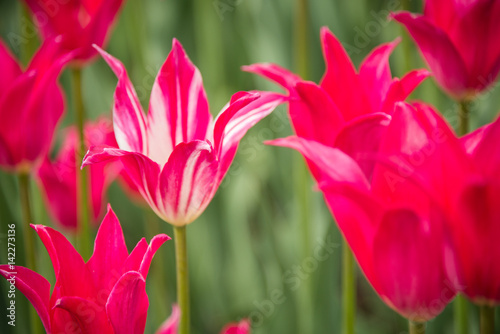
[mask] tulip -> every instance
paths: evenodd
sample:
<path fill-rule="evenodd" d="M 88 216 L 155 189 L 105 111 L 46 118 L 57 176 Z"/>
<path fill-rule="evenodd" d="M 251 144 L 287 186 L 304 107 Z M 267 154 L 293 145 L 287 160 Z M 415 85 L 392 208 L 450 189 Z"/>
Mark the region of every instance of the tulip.
<path fill-rule="evenodd" d="M 55 159 L 45 158 L 37 173 L 39 183 L 44 192 L 46 205 L 54 221 L 76 233 L 78 219 L 77 204 L 77 180 L 76 173 L 79 171 L 76 164 L 78 146 L 78 137 L 75 127 L 66 129 L 62 146 Z M 96 165 L 90 167 L 89 201 L 91 205 L 91 214 L 92 220 L 96 225 L 103 211 L 104 193 L 111 182 L 121 169 L 121 165 L 116 163 L 108 166 Z M 87 123 L 85 129 L 86 146 L 107 144 L 113 146 L 117 146 L 110 121 L 103 118 L 94 123 Z"/>
<path fill-rule="evenodd" d="M 151 241 L 149 245 L 144 238 L 140 240 L 132 252 L 128 253 L 120 223 L 109 205 L 108 212 L 103 221 L 96 236 L 93 255 L 86 263 L 64 236 L 51 228 L 40 225 L 32 225 L 46 248 L 52 261 L 56 278 L 56 282 L 53 288 L 45 278 L 25 267 L 17 266 L 12 271 L 9 265 L 0 265 L 0 274 L 7 279 L 15 273 L 16 286 L 34 306 L 47 333 L 123 333 L 144 333 L 149 302 L 145 287 L 145 282 L 153 256 L 158 249 L 169 237 L 164 234 L 157 235 Z"/>
<path fill-rule="evenodd" d="M 446 140 L 455 135 L 437 113 L 423 105 L 417 103 L 415 108 L 401 102 L 396 105 L 392 118 L 381 141 L 372 178 L 368 179 L 361 167 L 353 158 L 338 148 L 331 147 L 310 139 L 296 137 L 274 140 L 271 144 L 293 148 L 301 152 L 319 172 L 318 184 L 339 227 L 350 246 L 364 274 L 374 289 L 387 305 L 412 322 L 412 328 L 422 330 L 422 324 L 438 315 L 453 298 L 460 285 L 459 272 L 454 254 L 454 246 L 450 239 L 446 228 L 451 221 L 444 197 L 453 190 L 454 173 L 450 172 L 452 168 L 437 168 L 437 164 L 447 162 L 454 167 L 461 159 L 440 147 L 448 144 L 450 150 L 459 147 Z M 432 185 L 448 174 L 446 187 L 433 189 Z"/>
<path fill-rule="evenodd" d="M 418 46 L 422 54 L 438 83 L 446 92 L 458 100 L 470 99 L 493 84 L 498 76 L 500 69 L 500 50 L 497 35 L 492 32 L 498 31 L 500 16 L 500 2 L 493 0 L 452 1 L 432 0 L 425 0 L 423 15 L 413 14 L 405 11 L 392 14 L 394 19 L 404 25 Z"/>
<path fill-rule="evenodd" d="M 49 149 L 55 129 L 64 111 L 64 100 L 62 92 L 57 82 L 59 74 L 63 67 L 71 58 L 72 54 L 60 56 L 61 36 L 52 40 L 46 41 L 37 52 L 26 70 L 23 72 L 17 60 L 13 57 L 4 44 L 0 41 L 0 67 L 3 75 L 0 81 L 0 139 L 0 166 L 19 173 L 28 173 L 46 154 Z"/>
<path fill-rule="evenodd" d="M 338 147 L 357 161 L 365 174 L 370 180 L 374 165 L 373 160 L 367 159 L 367 155 L 376 152 L 388 124 L 396 102 L 404 100 L 428 75 L 427 70 L 416 70 L 409 73 L 401 79 L 392 77 L 388 60 L 399 40 L 379 46 L 370 53 L 362 63 L 357 72 L 347 53 L 340 42 L 325 26 L 321 31 L 321 40 L 326 66 L 326 71 L 319 85 L 302 79 L 285 69 L 273 64 L 256 64 L 243 67 L 244 70 L 258 74 L 275 82 L 287 90 L 290 96 L 289 111 L 291 122 L 297 136 L 316 141 L 330 147 Z M 342 280 L 344 294 L 343 303 L 343 333 L 354 333 L 355 296 L 354 261 L 348 247 L 344 242 L 343 249 L 343 276 Z M 308 161 L 309 169 L 317 181 L 321 177 L 320 172 L 312 162 Z"/>
<path fill-rule="evenodd" d="M 274 93 L 240 92 L 235 94 L 214 122 L 210 113 L 200 73 L 187 56 L 180 43 L 174 39 L 172 48 L 153 85 L 148 114 L 146 118 L 126 71 L 121 62 L 97 47 L 102 56 L 118 77 L 118 84 L 114 95 L 113 118 L 115 136 L 119 148 L 104 146 L 91 147 L 84 158 L 82 167 L 98 163 L 120 160 L 127 174 L 148 204 L 161 219 L 173 225 L 176 250 L 177 282 L 177 299 L 182 312 L 179 333 L 184 334 L 189 333 L 189 302 L 186 236 L 186 226 L 197 218 L 209 204 L 235 156 L 239 142 L 248 129 L 270 113 L 279 104 L 285 101 L 286 97 Z"/>
<path fill-rule="evenodd" d="M 97 54 L 92 45 L 104 46 L 109 38 L 110 32 L 116 18 L 125 0 L 79 0 L 65 1 L 43 0 L 23 0 L 32 12 L 35 23 L 37 24 L 44 39 L 51 38 L 58 35 L 64 35 L 63 48 L 67 51 L 78 50 L 75 60 L 81 64 L 88 62 L 91 58 Z"/>
<path fill-rule="evenodd" d="M 178 306 L 174 304 L 171 316 L 163 323 L 157 331 L 156 334 L 178 334 L 178 327 L 180 316 L 180 310 Z M 238 323 L 232 323 L 225 326 L 221 332 L 221 334 L 250 334 L 250 324 L 247 320 L 243 320 Z"/>
<path fill-rule="evenodd" d="M 362 63 L 358 72 L 354 67 L 347 53 L 339 41 L 325 26 L 321 31 L 321 39 L 326 65 L 326 71 L 319 85 L 306 81 L 285 69 L 273 64 L 256 64 L 242 67 L 244 70 L 258 74 L 275 82 L 287 90 L 290 94 L 289 111 L 291 121 L 297 136 L 317 141 L 325 145 L 339 147 L 349 154 L 360 163 L 367 174 L 372 172 L 373 164 L 363 158 L 366 152 L 376 151 L 383 132 L 389 121 L 396 102 L 404 100 L 428 75 L 427 70 L 416 70 L 409 73 L 401 79 L 392 78 L 388 61 L 390 55 L 399 42 L 399 39 L 380 46 L 373 50 Z M 317 177 L 316 171 L 311 167 L 312 174 Z"/>
<path fill-rule="evenodd" d="M 152 89 L 149 112 L 146 119 L 124 67 L 119 61 L 102 50 L 98 50 L 119 79 L 114 98 L 113 117 L 115 135 L 119 148 L 100 146 L 91 147 L 84 158 L 82 166 L 119 159 L 123 164 L 125 171 L 156 214 L 165 221 L 175 226 L 184 226 L 195 220 L 204 210 L 209 203 L 232 162 L 239 142 L 247 130 L 268 114 L 280 103 L 285 102 L 285 97 L 279 94 L 271 93 L 242 92 L 236 93 L 214 122 L 209 112 L 207 100 L 198 69 L 192 64 L 178 41 L 174 39 L 172 50 L 160 71 Z"/>

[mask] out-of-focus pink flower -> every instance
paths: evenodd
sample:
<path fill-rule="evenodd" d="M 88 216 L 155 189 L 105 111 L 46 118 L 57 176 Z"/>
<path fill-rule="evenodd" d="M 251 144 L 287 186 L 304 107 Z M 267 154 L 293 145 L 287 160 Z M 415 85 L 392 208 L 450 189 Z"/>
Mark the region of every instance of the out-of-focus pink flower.
<path fill-rule="evenodd" d="M 37 173 L 38 179 L 43 189 L 47 206 L 54 221 L 65 227 L 75 231 L 77 227 L 77 179 L 76 175 L 80 167 L 77 163 L 78 136 L 75 127 L 66 129 L 61 148 L 54 160 L 47 157 L 41 165 Z M 92 218 L 94 223 L 98 222 L 104 207 L 104 194 L 108 186 L 118 174 L 122 168 L 120 163 L 115 163 L 106 166 L 102 165 L 95 165 L 90 167 L 89 180 L 89 200 Z M 92 123 L 87 123 L 84 130 L 85 146 L 104 145 L 117 146 L 110 121 L 104 118 Z"/>
<path fill-rule="evenodd" d="M 110 32 L 114 22 L 125 0 L 77 0 L 65 1 L 43 0 L 23 0 L 28 6 L 33 14 L 34 21 L 38 26 L 44 39 L 55 37 L 53 36 L 63 35 L 63 46 L 66 51 L 78 50 L 75 60 L 81 63 L 88 61 L 97 54 L 91 44 L 96 44 L 101 47 L 105 45 L 109 37 Z"/>
<path fill-rule="evenodd" d="M 211 200 L 234 158 L 239 142 L 247 130 L 268 114 L 279 104 L 285 101 L 286 97 L 274 93 L 240 92 L 235 94 L 214 122 L 209 111 L 208 104 L 199 71 L 190 61 L 180 43 L 174 39 L 172 50 L 157 76 L 152 90 L 148 114 L 146 118 L 124 67 L 119 61 L 103 51 L 99 50 L 119 79 L 115 93 L 113 114 L 114 130 L 119 149 L 105 146 L 91 147 L 84 159 L 82 166 L 113 160 L 121 160 L 125 171 L 156 214 L 167 222 L 177 226 L 183 226 L 195 220 L 204 210 Z"/>
<path fill-rule="evenodd" d="M 388 305 L 405 317 L 415 321 L 426 321 L 438 315 L 454 297 L 460 283 L 454 249 L 446 227 L 451 221 L 444 201 L 455 189 L 453 183 L 454 169 L 459 160 L 452 152 L 444 150 L 441 145 L 449 145 L 450 150 L 459 149 L 458 145 L 452 145 L 448 139 L 455 135 L 437 113 L 425 105 L 417 104 L 413 107 L 400 101 L 396 106 L 391 121 L 381 141 L 371 181 L 366 176 L 358 163 L 340 149 L 329 147 L 319 142 L 298 137 L 291 137 L 272 141 L 275 145 L 291 147 L 301 152 L 319 172 L 318 184 L 341 230 L 366 277 L 375 290 Z M 446 178 L 447 182 L 439 188 L 430 186 L 440 178 Z M 449 168 L 439 168 L 446 160 Z"/>
<path fill-rule="evenodd" d="M 50 40 L 47 40 L 36 53 L 27 69 L 23 72 L 17 61 L 0 40 L 0 67 L 1 71 L 0 88 L 0 166 L 11 170 L 27 172 L 32 169 L 34 164 L 44 157 L 49 149 L 56 126 L 64 111 L 64 100 L 62 92 L 57 82 L 59 74 L 63 67 L 71 58 L 73 54 L 66 54 L 60 57 L 61 37 Z"/>
<path fill-rule="evenodd" d="M 180 316 L 180 310 L 177 305 L 173 305 L 172 315 L 161 325 L 156 334 L 178 334 L 178 327 Z M 232 323 L 225 326 L 221 332 L 221 334 L 250 334 L 250 324 L 248 320 L 243 320 L 238 323 Z"/>
<path fill-rule="evenodd" d="M 469 99 L 478 93 L 488 88 L 496 79 L 500 70 L 500 40 L 497 33 L 500 28 L 500 2 L 495 0 L 474 0 L 470 1 L 448 0 L 425 0 L 424 15 L 413 14 L 408 12 L 400 12 L 392 14 L 393 18 L 405 26 L 419 47 L 421 52 L 437 81 L 450 95 L 457 99 Z"/>
<path fill-rule="evenodd" d="M 416 70 L 409 73 L 401 79 L 392 77 L 388 60 L 399 40 L 379 46 L 368 55 L 357 71 L 339 40 L 325 27 L 321 31 L 321 38 L 326 66 L 326 71 L 319 85 L 302 79 L 298 76 L 274 64 L 256 64 L 242 67 L 244 70 L 258 74 L 275 82 L 287 90 L 290 94 L 289 111 L 292 124 L 297 136 L 314 140 L 328 146 L 340 148 L 358 161 L 368 176 L 372 171 L 373 163 L 364 158 L 368 152 L 376 151 L 394 108 L 396 102 L 405 100 L 408 96 L 428 75 L 427 70 Z M 311 170 L 315 177 L 317 173 L 312 166 Z"/>
<path fill-rule="evenodd" d="M 149 303 L 145 287 L 145 282 L 153 256 L 157 250 L 169 237 L 164 234 L 155 236 L 148 245 L 145 239 L 141 239 L 132 252 L 128 253 L 119 221 L 109 206 L 108 212 L 97 233 L 93 255 L 86 263 L 64 236 L 51 228 L 40 225 L 32 225 L 46 247 L 54 267 L 56 282 L 51 294 L 51 285 L 44 277 L 24 267 L 16 266 L 15 285 L 23 293 L 36 309 L 47 333 L 110 333 L 118 334 L 133 333 L 142 334 L 144 331 Z M 12 276 L 8 265 L 0 265 L 0 274 L 8 279 Z"/>

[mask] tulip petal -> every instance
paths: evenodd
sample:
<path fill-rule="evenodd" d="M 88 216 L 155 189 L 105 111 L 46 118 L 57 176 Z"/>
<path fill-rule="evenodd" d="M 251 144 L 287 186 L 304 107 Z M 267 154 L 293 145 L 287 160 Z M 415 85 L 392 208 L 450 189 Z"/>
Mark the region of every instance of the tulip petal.
<path fill-rule="evenodd" d="M 242 70 L 248 72 L 257 74 L 263 77 L 275 82 L 290 92 L 294 91 L 295 84 L 302 80 L 299 76 L 293 73 L 286 69 L 274 64 L 270 63 L 262 63 L 260 64 L 254 64 L 246 66 L 242 66 Z"/>
<path fill-rule="evenodd" d="M 98 47 L 94 46 L 99 52 L 103 58 L 108 64 L 118 78 L 118 83 L 114 95 L 113 118 L 114 131 L 117 143 L 120 149 L 145 154 L 147 154 L 147 146 L 146 127 L 143 110 L 136 93 L 129 78 L 126 70 L 122 63 L 118 60 Z"/>
<path fill-rule="evenodd" d="M 420 201 L 429 196 L 433 196 L 435 200 L 447 206 L 446 199 L 457 195 L 463 181 L 460 175 L 470 168 L 470 164 L 460 143 L 444 119 L 431 108 L 421 103 L 416 103 L 412 106 L 403 102 L 398 102 L 391 121 L 381 145 L 379 154 L 381 158 L 393 159 L 396 163 L 397 168 L 386 168 L 380 165 L 375 169 L 372 185 L 373 192 L 382 199 L 391 202 L 395 201 L 403 203 L 416 210 L 429 205 Z M 451 170 L 445 167 L 451 165 L 455 167 Z M 448 193 L 451 197 L 443 195 Z"/>
<path fill-rule="evenodd" d="M 158 185 L 160 172 L 160 168 L 158 164 L 142 154 L 133 152 L 129 152 L 111 147 L 101 145 L 99 146 L 91 147 L 83 159 L 82 168 L 92 164 L 119 160 L 123 163 L 124 170 L 137 187 L 145 200 L 155 209 L 158 198 Z"/>
<path fill-rule="evenodd" d="M 94 286 L 110 291 L 123 273 L 122 267 L 129 255 L 125 242 L 122 229 L 119 221 L 109 204 L 108 205 L 107 213 L 100 226 L 96 236 L 93 254 L 86 265 L 93 278 Z"/>
<path fill-rule="evenodd" d="M 116 334 L 141 334 L 144 332 L 149 304 L 148 298 L 145 287 L 145 281 L 140 273 L 131 271 L 126 273 L 118 280 L 109 297 L 106 307 L 106 311 L 110 322 Z"/>
<path fill-rule="evenodd" d="M 57 161 L 51 162 L 47 157 L 42 163 L 37 172 L 37 179 L 43 190 L 44 199 L 48 209 L 49 213 L 54 221 L 69 229 L 76 230 L 77 226 L 77 213 L 76 164 L 76 159 L 74 154 L 59 157 Z"/>
<path fill-rule="evenodd" d="M 29 269 L 17 265 L 13 270 L 7 265 L 0 265 L 0 274 L 6 279 L 10 279 L 15 276 L 15 285 L 18 290 L 21 291 L 34 307 L 38 314 L 46 331 L 51 332 L 49 309 L 50 289 L 50 284 L 44 277 Z"/>
<path fill-rule="evenodd" d="M 496 180 L 500 180 L 500 153 L 498 149 L 498 143 L 500 143 L 500 116 L 492 123 L 485 126 L 483 130 L 478 130 L 479 132 L 475 132 L 476 136 L 483 131 L 482 137 L 476 147 L 473 154 L 473 159 L 476 165 L 479 166 L 483 174 Z"/>
<path fill-rule="evenodd" d="M 281 103 L 285 102 L 286 98 L 282 95 L 269 92 L 260 92 L 258 93 L 243 94 L 241 98 L 236 98 L 237 93 L 232 97 L 237 99 L 231 102 L 228 107 L 223 110 L 216 119 L 214 129 L 214 139 L 215 145 L 219 159 L 221 165 L 219 169 L 219 181 L 223 178 L 233 160 L 240 141 L 247 131 L 262 119 L 268 115 Z"/>
<path fill-rule="evenodd" d="M 79 3 L 76 1 L 62 1 L 54 2 L 50 0 L 23 0 L 28 6 L 33 14 L 34 20 L 41 31 L 44 39 L 59 35 L 59 32 L 63 31 L 79 22 L 77 16 Z"/>
<path fill-rule="evenodd" d="M 430 76 L 430 72 L 424 69 L 414 70 L 408 73 L 403 77 L 401 79 L 395 78 L 392 83 L 385 97 L 382 107 L 381 111 L 388 114 L 393 114 L 394 108 L 396 102 L 404 101 L 423 80 Z"/>
<path fill-rule="evenodd" d="M 199 70 L 192 64 L 181 45 L 175 38 L 172 44 L 172 50 L 159 72 L 152 89 L 148 118 L 149 156 L 161 165 L 165 163 L 176 145 L 182 142 L 189 142 L 195 140 L 204 140 L 212 118 L 209 111 L 206 95 Z"/>
<path fill-rule="evenodd" d="M 238 323 L 227 324 L 221 332 L 221 334 L 249 334 L 250 332 L 250 323 L 249 321 L 245 319 Z"/>
<path fill-rule="evenodd" d="M 160 178 L 160 187 L 162 202 L 159 217 L 176 226 L 182 226 L 191 222 L 201 214 L 209 203 L 213 196 L 217 188 L 217 176 L 219 164 L 212 148 L 207 142 L 201 141 L 194 141 L 187 143 L 180 143 L 174 149 L 163 169 Z"/>
<path fill-rule="evenodd" d="M 112 328 L 110 325 L 103 306 L 98 305 L 90 300 L 78 297 L 68 296 L 64 296 L 57 300 L 54 305 L 54 308 L 67 311 L 70 317 L 66 317 L 66 323 L 59 321 L 60 322 L 56 325 L 62 329 L 68 330 L 68 327 L 73 328 L 75 332 L 81 331 L 81 333 L 89 334 L 94 333 L 112 333 Z"/>
<path fill-rule="evenodd" d="M 335 142 L 335 147 L 340 149 L 356 161 L 365 174 L 367 179 L 370 180 L 376 163 L 374 157 L 377 153 L 386 130 L 391 120 L 390 116 L 384 113 L 374 113 L 359 117 L 346 124 L 341 130 L 337 136 Z"/>
<path fill-rule="evenodd" d="M 374 266 L 382 287 L 381 296 L 387 303 L 406 318 L 416 321 L 427 321 L 439 314 L 453 297 L 455 293 L 446 287 L 447 279 L 445 274 L 443 237 L 440 233 L 441 224 L 445 223 L 442 217 L 440 222 L 438 213 L 433 213 L 433 217 L 428 220 L 418 216 L 413 211 L 405 209 L 394 209 L 386 212 L 381 221 L 373 246 Z M 441 300 L 446 291 L 449 291 L 445 300 Z"/>
<path fill-rule="evenodd" d="M 447 31 L 455 20 L 457 16 L 461 14 L 457 13 L 457 1 L 453 0 L 432 0 L 424 2 L 424 13 L 427 18 L 433 23 L 445 31 Z"/>
<path fill-rule="evenodd" d="M 314 167 L 312 172 L 319 184 L 334 182 L 350 183 L 364 189 L 368 189 L 369 185 L 361 169 L 354 160 L 339 149 L 326 146 L 318 142 L 299 137 L 291 136 L 293 137 L 282 138 L 266 142 L 266 144 L 291 148 L 300 152 Z"/>
<path fill-rule="evenodd" d="M 353 99 L 353 92 L 358 93 L 362 91 L 362 87 L 355 69 L 348 55 L 338 39 L 325 26 L 321 30 L 321 38 L 324 56 L 326 64 L 326 71 L 321 81 L 320 86 L 326 91 L 347 121 L 357 116 L 368 113 L 371 111 L 369 102 L 364 94 L 357 94 Z"/>
<path fill-rule="evenodd" d="M 454 236 L 454 240 L 457 246 L 456 251 L 464 277 L 463 292 L 477 304 L 498 305 L 500 301 L 500 270 L 496 264 L 500 253 L 499 240 L 495 236 L 500 235 L 500 226 L 498 222 L 500 218 L 500 208 L 497 203 L 500 195 L 500 184 L 484 180 L 476 181 L 470 183 L 464 188 L 454 209 L 453 224 L 449 227 Z"/>
<path fill-rule="evenodd" d="M 40 225 L 32 225 L 38 235 L 43 243 L 51 259 L 56 277 L 56 281 L 51 299 L 56 300 L 61 296 L 66 296 L 87 297 L 90 287 L 88 273 L 86 270 L 84 261 L 80 255 L 66 238 L 60 233 L 51 228 Z"/>
<path fill-rule="evenodd" d="M 386 95 L 392 82 L 392 77 L 389 64 L 389 58 L 394 49 L 402 39 L 399 38 L 390 43 L 382 44 L 371 52 L 362 63 L 359 70 L 359 80 L 364 88 L 364 91 L 369 100 L 371 105 L 371 111 L 380 111 Z"/>
<path fill-rule="evenodd" d="M 23 73 L 19 64 L 7 47 L 1 40 L 0 42 L 0 70 L 2 74 L 0 77 L 0 96 L 5 93 L 7 89 L 14 81 L 18 77 Z"/>
<path fill-rule="evenodd" d="M 393 18 L 404 25 L 408 30 L 410 34 L 418 45 L 420 50 L 437 80 L 453 96 L 460 97 L 466 92 L 467 76 L 467 68 L 463 60 L 455 47 L 444 31 L 439 28 L 432 25 L 422 16 L 418 15 L 413 15 L 407 12 L 401 12 L 393 14 Z"/>
<path fill-rule="evenodd" d="M 170 316 L 160 327 L 156 332 L 156 334 L 177 334 L 178 332 L 178 328 L 180 317 L 180 309 L 175 303 L 172 308 L 172 312 Z"/>
<path fill-rule="evenodd" d="M 166 241 L 172 239 L 168 235 L 164 234 L 160 234 L 153 237 L 145 253 L 140 265 L 139 272 L 146 280 L 148 274 L 151 262 L 155 254 L 159 248 Z"/>
<path fill-rule="evenodd" d="M 333 146 L 337 134 L 344 124 L 344 119 L 340 111 L 327 93 L 319 86 L 311 82 L 301 82 L 297 84 L 296 89 L 300 99 L 299 101 L 292 101 L 290 104 L 290 117 L 297 136 L 308 139 L 312 139 L 328 146 Z"/>

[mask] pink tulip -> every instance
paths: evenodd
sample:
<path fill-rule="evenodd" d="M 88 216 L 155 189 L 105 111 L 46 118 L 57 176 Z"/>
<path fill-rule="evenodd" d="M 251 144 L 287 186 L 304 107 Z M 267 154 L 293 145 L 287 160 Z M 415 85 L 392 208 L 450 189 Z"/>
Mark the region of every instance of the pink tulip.
<path fill-rule="evenodd" d="M 376 151 L 381 137 L 389 121 L 396 102 L 404 100 L 429 74 L 426 70 L 412 71 L 401 79 L 392 78 L 388 61 L 389 57 L 399 40 L 384 44 L 372 51 L 361 64 L 359 71 L 355 69 L 349 57 L 338 40 L 326 27 L 321 29 L 321 38 L 326 66 L 326 71 L 319 85 L 302 79 L 298 76 L 274 64 L 258 64 L 242 67 L 247 71 L 256 73 L 273 81 L 285 88 L 290 94 L 289 110 L 291 121 L 297 136 L 317 141 L 325 145 L 339 147 L 359 162 L 366 173 L 370 174 L 373 167 L 372 163 L 363 158 L 367 152 Z M 317 172 L 312 168 L 312 173 L 316 176 Z"/>
<path fill-rule="evenodd" d="M 31 10 L 35 22 L 38 26 L 44 39 L 51 38 L 58 35 L 64 35 L 63 47 L 67 51 L 78 50 L 75 60 L 81 63 L 86 62 L 97 54 L 91 44 L 96 44 L 102 47 L 106 44 L 114 22 L 125 0 L 73 0 L 69 1 L 41 0 L 23 0 Z"/>
<path fill-rule="evenodd" d="M 161 325 L 156 334 L 178 334 L 178 328 L 180 316 L 180 310 L 178 306 L 174 304 L 171 316 Z M 248 320 L 243 320 L 238 323 L 232 323 L 225 326 L 221 332 L 221 334 L 250 334 L 250 324 Z"/>
<path fill-rule="evenodd" d="M 418 105 L 414 108 L 400 101 L 396 106 L 392 119 L 381 141 L 372 178 L 368 179 L 357 162 L 340 149 L 329 147 L 317 141 L 296 137 L 274 140 L 272 144 L 294 148 L 303 154 L 319 172 L 318 183 L 339 226 L 366 277 L 380 297 L 392 308 L 408 319 L 415 321 L 427 321 L 441 312 L 448 302 L 452 300 L 459 285 L 458 271 L 453 249 L 446 227 L 450 222 L 448 212 L 442 198 L 446 197 L 443 191 L 453 192 L 453 187 L 432 190 L 431 183 L 447 174 L 450 184 L 455 174 L 453 169 L 458 160 L 440 149 L 454 133 L 437 114 L 424 105 Z M 436 163 L 450 162 L 449 168 L 437 168 Z M 433 146 L 427 139 L 429 135 L 433 140 Z M 412 173 L 418 167 L 420 173 Z"/>
<path fill-rule="evenodd" d="M 422 54 L 440 86 L 456 99 L 468 99 L 491 86 L 495 81 L 500 70 L 500 41 L 496 32 L 500 29 L 500 2 L 495 0 L 473 0 L 469 1 L 449 0 L 425 0 L 423 16 L 406 12 L 400 12 L 393 14 L 393 18 L 405 26 L 417 44 Z"/>
<path fill-rule="evenodd" d="M 39 274 L 23 267 L 17 266 L 12 270 L 6 265 L 0 265 L 0 274 L 7 279 L 14 275 L 17 288 L 25 295 L 35 308 L 47 333 L 139 333 L 144 332 L 149 302 L 146 293 L 145 282 L 152 258 L 157 250 L 169 237 L 164 234 L 155 236 L 148 245 L 145 239 L 141 239 L 132 252 L 128 253 L 119 221 L 108 205 L 108 212 L 101 225 L 96 237 L 93 256 L 86 263 L 64 236 L 51 228 L 40 225 L 32 225 L 46 247 L 54 267 L 56 282 L 51 295 L 51 287 L 49 282 Z"/>
<path fill-rule="evenodd" d="M 190 61 L 179 42 L 174 39 L 172 50 L 157 76 L 152 90 L 148 115 L 145 117 L 134 89 L 122 64 L 106 52 L 99 50 L 119 79 L 115 93 L 113 114 L 114 130 L 119 149 L 105 146 L 91 147 L 84 159 L 82 166 L 113 160 L 119 160 L 123 163 L 124 169 L 146 201 L 160 218 L 176 226 L 184 226 L 196 219 L 204 210 L 211 200 L 234 158 L 239 142 L 247 130 L 268 114 L 279 104 L 287 100 L 284 96 L 272 93 L 241 92 L 234 95 L 214 122 L 208 108 L 208 104 L 199 71 Z"/>
<path fill-rule="evenodd" d="M 52 40 L 46 41 L 36 53 L 27 69 L 23 72 L 19 64 L 1 41 L 0 44 L 0 68 L 2 73 L 0 81 L 0 166 L 11 170 L 27 172 L 42 158 L 46 155 L 51 143 L 56 126 L 64 111 L 64 100 L 62 92 L 57 82 L 59 74 L 63 67 L 71 58 L 73 54 L 69 54 L 59 57 L 60 52 L 61 38 L 59 37 Z"/>
<path fill-rule="evenodd" d="M 66 130 L 62 146 L 54 161 L 48 157 L 44 160 L 37 173 L 38 179 L 44 192 L 46 205 L 54 221 L 67 228 L 76 231 L 77 227 L 77 176 L 78 168 L 76 164 L 76 156 L 79 145 L 78 136 L 75 127 L 71 127 Z M 117 163 L 108 166 L 96 165 L 90 167 L 89 194 L 90 211 L 94 223 L 98 222 L 103 210 L 104 194 L 108 186 L 121 170 L 121 164 Z M 94 145 L 104 145 L 116 146 L 111 122 L 105 119 L 101 119 L 94 123 L 87 123 L 84 132 L 87 147 Z"/>

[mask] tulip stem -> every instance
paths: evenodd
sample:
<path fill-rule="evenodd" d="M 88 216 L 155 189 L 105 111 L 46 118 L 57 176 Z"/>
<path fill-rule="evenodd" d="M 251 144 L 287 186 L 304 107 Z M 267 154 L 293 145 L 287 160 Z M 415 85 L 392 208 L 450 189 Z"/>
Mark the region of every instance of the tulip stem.
<path fill-rule="evenodd" d="M 190 318 L 189 291 L 188 263 L 186 241 L 186 226 L 174 226 L 174 238 L 176 254 L 176 263 L 177 285 L 177 302 L 181 312 L 178 334 L 187 334 L 191 331 L 189 330 Z"/>
<path fill-rule="evenodd" d="M 455 332 L 458 334 L 468 334 L 468 310 L 467 300 L 463 296 L 458 294 L 454 301 L 454 320 Z M 464 100 L 459 102 L 458 118 L 459 118 L 458 134 L 462 136 L 468 133 L 469 127 L 470 105 L 471 104 L 467 101 Z"/>
<path fill-rule="evenodd" d="M 78 211 L 79 243 L 78 247 L 83 258 L 86 260 L 90 257 L 90 240 L 89 213 L 88 178 L 86 169 L 79 170 L 77 169 Z M 82 92 L 82 73 L 80 68 L 74 68 L 72 71 L 72 84 L 76 123 L 79 139 L 79 147 L 76 153 L 76 167 L 80 166 L 86 149 L 85 145 L 84 136 L 85 110 Z"/>
<path fill-rule="evenodd" d="M 483 306 L 480 306 L 480 334 L 494 334 L 495 332 L 495 315 L 494 311 L 495 311 L 494 307 L 489 306 L 485 305 L 481 305 Z"/>
<path fill-rule="evenodd" d="M 425 334 L 426 330 L 426 323 L 424 322 L 417 322 L 410 320 L 409 321 L 409 334 Z"/>
<path fill-rule="evenodd" d="M 351 250 L 346 240 L 343 240 L 342 247 L 343 256 L 342 261 L 342 289 L 343 293 L 342 300 L 343 317 L 342 327 L 343 325 L 342 334 L 354 334 L 355 324 L 356 295 L 355 270 L 354 258 Z"/>
<path fill-rule="evenodd" d="M 34 30 L 34 25 L 31 18 L 31 13 L 28 7 L 25 2 L 20 2 L 21 10 L 20 8 L 21 13 L 20 28 L 25 32 L 22 40 L 21 41 L 22 45 L 21 52 L 21 61 L 23 65 L 27 66 L 36 51 L 37 47 L 37 39 L 36 34 Z M 28 30 L 32 32 L 28 33 Z"/>
<path fill-rule="evenodd" d="M 33 223 L 33 216 L 31 208 L 30 183 L 30 175 L 27 173 L 19 173 L 18 176 L 19 184 L 20 198 L 23 220 L 21 223 L 24 240 L 25 257 L 26 265 L 28 268 L 36 272 L 37 270 L 37 265 L 36 260 L 34 232 L 29 225 Z M 42 333 L 41 327 L 41 323 L 35 309 L 30 306 L 28 306 L 30 310 L 30 324 L 33 333 Z"/>
<path fill-rule="evenodd" d="M 462 136 L 468 133 L 469 129 L 470 109 L 470 102 L 465 100 L 459 102 L 459 135 Z"/>

